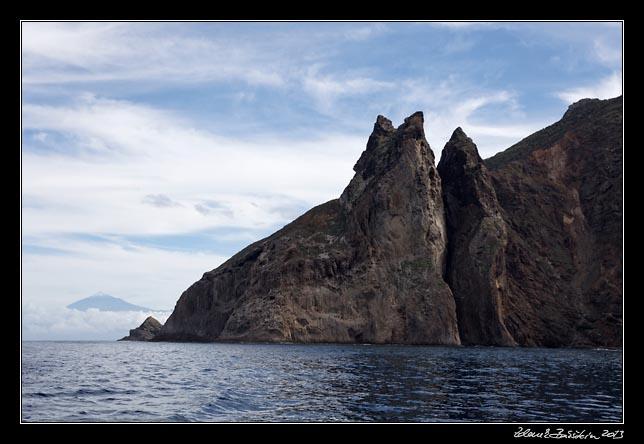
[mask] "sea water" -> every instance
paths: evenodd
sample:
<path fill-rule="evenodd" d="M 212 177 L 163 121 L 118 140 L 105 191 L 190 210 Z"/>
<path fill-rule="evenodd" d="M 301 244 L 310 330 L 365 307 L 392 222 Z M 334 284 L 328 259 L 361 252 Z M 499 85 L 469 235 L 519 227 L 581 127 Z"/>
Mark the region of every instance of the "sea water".
<path fill-rule="evenodd" d="M 309 345 L 115 342 L 22 342 L 22 421 L 29 422 L 548 422 L 618 422 L 622 420 L 622 351 L 601 350 L 355 345 Z"/>

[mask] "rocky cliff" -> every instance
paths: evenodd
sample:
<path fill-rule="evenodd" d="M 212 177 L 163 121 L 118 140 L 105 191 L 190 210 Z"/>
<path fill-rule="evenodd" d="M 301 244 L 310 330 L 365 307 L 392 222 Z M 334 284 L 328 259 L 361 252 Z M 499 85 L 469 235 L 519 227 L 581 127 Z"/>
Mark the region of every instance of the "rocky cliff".
<path fill-rule="evenodd" d="M 162 328 L 162 324 L 158 320 L 151 316 L 148 316 L 145 320 L 140 326 L 136 328 L 129 331 L 129 335 L 123 338 L 119 339 L 119 341 L 149 341 L 156 337 Z"/>
<path fill-rule="evenodd" d="M 505 257 L 507 282 L 507 296 L 504 302 L 505 324 L 518 344 L 539 346 L 620 346 L 622 342 L 622 224 L 623 116 L 622 97 L 609 100 L 585 99 L 572 105 L 560 121 L 528 137 L 507 150 L 486 161 L 507 228 L 508 240 Z"/>
<path fill-rule="evenodd" d="M 422 113 L 415 113 L 396 129 L 386 117 L 378 116 L 366 148 L 354 168 L 356 174 L 340 197 L 314 208 L 274 234 L 247 247 L 219 267 L 207 273 L 182 294 L 171 316 L 153 340 L 180 341 L 239 341 L 510 345 L 533 346 L 617 346 L 621 344 L 622 111 L 620 98 L 604 101 L 584 100 L 572 106 L 561 121 L 529 137 L 486 162 L 481 159 L 473 142 L 459 127 L 445 147 L 438 169 L 424 134 Z"/>
<path fill-rule="evenodd" d="M 344 342 L 460 344 L 454 299 L 444 279 L 446 234 L 440 179 L 434 164 L 434 156 L 424 136 L 422 113 L 415 113 L 396 130 L 388 119 L 379 115 L 366 149 L 354 167 L 356 174 L 340 198 L 314 208 L 273 235 L 246 248 L 215 270 L 207 273 L 183 294 L 157 340 Z"/>
<path fill-rule="evenodd" d="M 447 233 L 449 241 L 447 252 L 448 257 L 446 279 L 453 292 L 456 304 L 460 337 L 463 344 L 494 345 L 517 345 L 505 324 L 504 301 L 507 297 L 507 282 L 505 256 L 508 239 L 507 229 L 490 175 L 473 141 L 458 127 L 444 149 L 438 167 L 443 183 L 443 194 L 446 210 Z"/>

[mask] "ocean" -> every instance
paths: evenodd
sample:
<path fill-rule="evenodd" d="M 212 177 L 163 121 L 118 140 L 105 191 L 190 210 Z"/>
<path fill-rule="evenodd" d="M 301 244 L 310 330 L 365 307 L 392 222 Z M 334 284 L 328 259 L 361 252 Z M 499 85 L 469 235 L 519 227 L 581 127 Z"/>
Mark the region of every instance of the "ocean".
<path fill-rule="evenodd" d="M 599 350 L 357 345 L 230 344 L 114 342 L 27 342 L 22 343 L 22 402 L 21 417 L 23 422 L 520 422 L 622 422 L 622 351 Z"/>

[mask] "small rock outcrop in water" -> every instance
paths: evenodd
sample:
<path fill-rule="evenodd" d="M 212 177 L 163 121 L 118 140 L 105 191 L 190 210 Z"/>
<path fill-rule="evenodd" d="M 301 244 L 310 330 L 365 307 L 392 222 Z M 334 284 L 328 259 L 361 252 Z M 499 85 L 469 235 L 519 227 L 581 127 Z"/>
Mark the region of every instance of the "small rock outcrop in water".
<path fill-rule="evenodd" d="M 162 324 L 158 320 L 151 316 L 149 316 L 140 326 L 136 328 L 129 331 L 129 335 L 119 340 L 120 341 L 149 341 L 153 339 L 158 333 L 162 329 Z"/>
<path fill-rule="evenodd" d="M 245 248 L 215 270 L 208 272 L 182 294 L 171 316 L 153 340 L 166 341 L 241 341 L 505 345 L 533 346 L 620 347 L 622 325 L 622 97 L 609 100 L 584 100 L 572 105 L 561 120 L 483 162 L 474 143 L 459 127 L 445 147 L 437 170 L 433 154 L 424 136 L 422 112 L 413 114 L 398 128 L 379 115 L 365 149 L 354 168 L 356 174 L 339 198 L 314 208 L 276 233 Z"/>

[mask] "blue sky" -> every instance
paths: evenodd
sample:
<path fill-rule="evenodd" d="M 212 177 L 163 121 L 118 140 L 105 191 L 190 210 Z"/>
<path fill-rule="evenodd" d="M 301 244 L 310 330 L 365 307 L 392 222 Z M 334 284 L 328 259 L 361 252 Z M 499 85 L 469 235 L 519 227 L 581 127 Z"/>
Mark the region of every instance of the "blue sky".
<path fill-rule="evenodd" d="M 610 98 L 622 93 L 622 23 L 515 23 L 509 22 L 375 23 L 128 23 L 26 22 L 22 24 L 22 145 L 23 333 L 28 337 L 68 337 L 70 320 L 46 323 L 44 317 L 74 301 L 102 290 L 139 305 L 171 309 L 183 290 L 244 246 L 275 231 L 311 207 L 338 196 L 349 181 L 378 114 L 391 118 L 396 126 L 416 110 L 424 111 L 426 136 L 437 158 L 453 130 L 459 125 L 476 142 L 483 157 L 488 157 L 560 118 L 570 103 L 585 97 Z M 80 332 L 91 320 L 75 321 Z"/>

